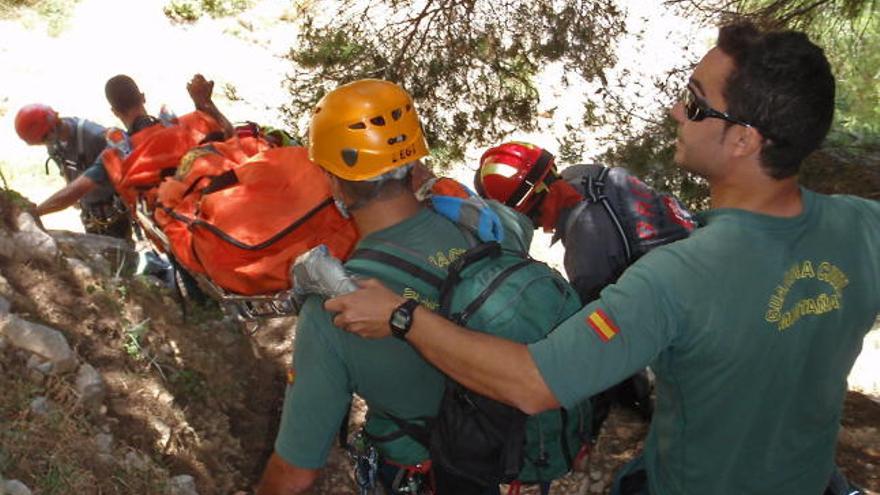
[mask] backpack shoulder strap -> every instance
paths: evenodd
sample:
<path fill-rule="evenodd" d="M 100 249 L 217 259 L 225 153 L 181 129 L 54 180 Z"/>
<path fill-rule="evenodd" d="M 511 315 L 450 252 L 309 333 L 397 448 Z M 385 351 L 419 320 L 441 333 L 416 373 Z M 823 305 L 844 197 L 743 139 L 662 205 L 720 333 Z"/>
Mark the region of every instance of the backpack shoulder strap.
<path fill-rule="evenodd" d="M 85 160 L 84 137 L 84 131 L 85 119 L 79 119 L 76 129 L 76 147 L 78 162 L 84 167 L 92 164 L 83 163 Z"/>
<path fill-rule="evenodd" d="M 350 260 L 366 260 L 379 263 L 394 268 L 419 279 L 440 291 L 440 289 L 444 282 L 444 278 L 423 268 L 418 265 L 391 253 L 377 249 L 369 248 L 359 248 L 351 255 Z"/>
<path fill-rule="evenodd" d="M 592 173 L 587 173 L 582 177 L 581 181 L 586 197 L 592 202 L 599 202 L 605 198 L 604 194 L 605 182 L 610 169 L 607 167 L 602 167 L 598 174 L 594 177 Z"/>
<path fill-rule="evenodd" d="M 462 325 L 466 325 L 471 316 L 477 312 L 480 308 L 497 289 L 512 275 L 517 271 L 529 264 L 531 260 L 526 258 L 506 268 L 474 299 L 461 311 L 455 314 L 449 316 L 455 321 Z"/>
<path fill-rule="evenodd" d="M 425 417 L 415 418 L 412 420 L 407 420 L 403 419 L 372 406 L 374 414 L 388 419 L 393 422 L 398 429 L 390 434 L 384 435 L 375 435 L 370 433 L 364 428 L 364 432 L 370 440 L 376 443 L 386 443 L 407 436 L 421 445 L 426 449 L 430 448 L 430 430 L 433 418 Z M 417 421 L 421 421 L 424 424 L 418 424 Z"/>
<path fill-rule="evenodd" d="M 449 317 L 451 309 L 451 304 L 455 286 L 462 280 L 462 272 L 469 266 L 486 258 L 496 258 L 501 254 L 502 250 L 500 244 L 496 242 L 488 242 L 475 245 L 470 248 L 453 262 L 449 267 L 447 275 L 440 289 L 440 304 L 439 311 L 442 316 Z"/>
<path fill-rule="evenodd" d="M 366 246 L 360 247 L 353 252 L 345 264 L 363 262 L 374 263 L 393 268 L 404 274 L 419 280 L 438 291 L 443 284 L 444 278 L 440 273 L 429 269 L 390 251 L 406 252 L 406 248 L 390 242 L 372 242 L 366 241 Z M 364 430 L 365 435 L 374 443 L 386 443 L 406 436 L 412 439 L 427 449 L 430 447 L 430 434 L 433 418 L 426 417 L 409 420 L 400 418 L 371 404 L 372 413 L 389 420 L 397 426 L 398 430 L 386 435 L 374 435 Z M 422 421 L 423 425 L 416 422 Z"/>
<path fill-rule="evenodd" d="M 589 173 L 583 177 L 582 182 L 587 199 L 591 203 L 600 203 L 606 211 L 614 224 L 617 232 L 623 244 L 627 260 L 632 260 L 632 248 L 617 214 L 611 206 L 605 193 L 606 179 L 610 171 L 610 167 L 604 167 L 595 179 Z"/>

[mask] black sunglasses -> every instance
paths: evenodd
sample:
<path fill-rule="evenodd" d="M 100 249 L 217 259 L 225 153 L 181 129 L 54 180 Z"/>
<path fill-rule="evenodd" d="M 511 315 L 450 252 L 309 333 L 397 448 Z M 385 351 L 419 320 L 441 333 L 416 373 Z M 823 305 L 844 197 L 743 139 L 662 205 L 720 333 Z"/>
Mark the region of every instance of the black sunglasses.
<path fill-rule="evenodd" d="M 680 100 L 683 102 L 686 118 L 691 121 L 698 122 L 708 118 L 716 118 L 747 127 L 754 127 L 752 124 L 733 117 L 727 113 L 719 111 L 709 107 L 707 103 L 696 95 L 691 87 L 688 86 L 684 91 Z"/>
<path fill-rule="evenodd" d="M 764 138 L 774 142 L 778 145 L 783 143 L 783 141 L 773 137 L 756 126 L 745 121 L 736 118 L 727 113 L 716 110 L 712 108 L 702 99 L 698 97 L 689 85 L 683 92 L 681 98 L 684 108 L 686 118 L 691 121 L 698 122 L 708 118 L 717 118 L 728 122 L 746 127 L 754 128 L 759 131 Z"/>

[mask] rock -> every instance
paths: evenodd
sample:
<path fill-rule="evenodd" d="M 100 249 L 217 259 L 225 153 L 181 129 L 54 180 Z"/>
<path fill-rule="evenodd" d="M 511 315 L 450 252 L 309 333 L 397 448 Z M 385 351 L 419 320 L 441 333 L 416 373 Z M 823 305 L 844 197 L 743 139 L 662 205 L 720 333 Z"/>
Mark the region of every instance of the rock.
<path fill-rule="evenodd" d="M 94 441 L 96 445 L 97 449 L 100 454 L 111 454 L 112 450 L 113 437 L 111 434 L 103 433 L 99 433 L 94 437 Z"/>
<path fill-rule="evenodd" d="M 171 438 L 171 428 L 166 424 L 157 418 L 155 417 L 149 417 L 147 421 L 150 427 L 158 434 L 157 442 L 157 447 L 162 450 L 166 448 Z"/>
<path fill-rule="evenodd" d="M 11 304 L 8 299 L 0 295 L 0 318 L 4 317 L 4 316 L 8 315 L 11 309 Z"/>
<path fill-rule="evenodd" d="M 5 495 L 32 495 L 31 491 L 25 484 L 18 480 L 10 480 L 4 482 L 2 487 L 3 489 L 2 493 Z"/>
<path fill-rule="evenodd" d="M 0 351 L 4 350 L 7 346 L 8 345 L 5 338 L 1 333 L 0 336 Z"/>
<path fill-rule="evenodd" d="M 89 260 L 89 265 L 92 269 L 94 271 L 104 277 L 110 277 L 116 275 L 109 261 L 105 259 L 101 258 L 94 258 Z"/>
<path fill-rule="evenodd" d="M 67 258 L 67 262 L 74 276 L 83 288 L 91 284 L 95 279 L 95 275 L 91 267 L 83 261 L 77 258 Z"/>
<path fill-rule="evenodd" d="M 32 354 L 28 357 L 27 364 L 27 368 L 34 374 L 39 374 L 43 378 L 52 371 L 53 366 L 52 362 L 36 354 Z"/>
<path fill-rule="evenodd" d="M 4 334 L 11 345 L 38 355 L 46 359 L 52 363 L 51 374 L 62 374 L 74 370 L 76 366 L 76 358 L 64 336 L 58 331 L 49 327 L 24 320 L 12 314 L 0 323 L 0 334 Z"/>
<path fill-rule="evenodd" d="M 149 463 L 144 455 L 133 451 L 128 451 L 124 457 L 123 461 L 125 465 L 134 470 L 139 471 L 146 471 L 149 467 Z"/>
<path fill-rule="evenodd" d="M 196 486 L 194 478 L 189 475 L 181 475 L 173 477 L 169 481 L 169 495 L 199 495 Z"/>
<path fill-rule="evenodd" d="M 220 344 L 224 346 L 229 347 L 239 342 L 242 335 L 238 332 L 233 331 L 227 328 L 221 328 L 215 335 Z"/>
<path fill-rule="evenodd" d="M 133 274 L 137 265 L 138 256 L 133 247 L 123 240 L 101 235 L 52 230 L 50 234 L 67 256 L 81 260 L 95 273 L 105 276 L 112 276 L 119 272 L 126 277 Z"/>
<path fill-rule="evenodd" d="M 33 217 L 28 212 L 22 212 L 17 219 L 19 231 L 13 234 L 12 238 L 17 248 L 15 254 L 14 258 L 18 260 L 27 260 L 36 259 L 53 262 L 59 255 L 59 251 L 58 246 L 54 239 L 37 225 Z"/>
<path fill-rule="evenodd" d="M 40 396 L 32 400 L 29 407 L 31 412 L 36 415 L 41 416 L 45 416 L 49 414 L 53 408 L 53 404 L 45 397 Z"/>
<path fill-rule="evenodd" d="M 601 482 L 597 482 L 590 485 L 590 492 L 596 494 L 600 494 L 605 492 L 605 484 Z"/>
<path fill-rule="evenodd" d="M 79 367 L 75 385 L 76 390 L 79 395 L 79 403 L 86 409 L 91 412 L 97 412 L 101 405 L 106 395 L 106 387 L 103 379 L 100 373 L 93 367 L 89 364 L 85 363 Z"/>
<path fill-rule="evenodd" d="M 6 279 L 6 278 L 0 275 L 0 294 L 7 298 L 11 297 L 14 293 L 14 291 L 11 285 Z"/>
<path fill-rule="evenodd" d="M 46 378 L 46 374 L 35 369 L 32 369 L 28 371 L 27 377 L 29 381 L 35 385 L 40 386 L 44 384 Z"/>
<path fill-rule="evenodd" d="M 16 257 L 17 249 L 16 244 L 11 234 L 5 230 L 1 230 L 0 233 L 0 257 L 8 259 L 15 259 Z"/>
<path fill-rule="evenodd" d="M 593 469 L 594 470 L 590 470 L 590 479 L 595 482 L 595 481 L 599 481 L 603 479 L 603 474 L 600 470 Z"/>

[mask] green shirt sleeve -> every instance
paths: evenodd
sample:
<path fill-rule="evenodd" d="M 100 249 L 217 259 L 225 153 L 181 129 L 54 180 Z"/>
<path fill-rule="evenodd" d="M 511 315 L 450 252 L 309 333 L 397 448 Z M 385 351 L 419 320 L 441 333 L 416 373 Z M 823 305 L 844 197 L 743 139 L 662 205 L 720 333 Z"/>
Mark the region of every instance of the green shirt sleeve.
<path fill-rule="evenodd" d="M 863 231 L 867 237 L 868 253 L 874 253 L 875 256 L 870 257 L 873 261 L 873 266 L 866 267 L 873 273 L 874 289 L 874 294 L 880 294 L 880 255 L 875 254 L 880 253 L 880 201 L 866 199 L 864 198 L 853 198 L 853 201 L 859 204 L 863 212 L 865 225 Z M 880 298 L 878 296 L 876 313 L 880 314 Z"/>
<path fill-rule="evenodd" d="M 342 358 L 333 343 L 338 330 L 333 325 L 329 314 L 322 309 L 322 298 L 312 296 L 307 301 L 298 319 L 293 356 L 293 383 L 287 386 L 279 431 L 275 444 L 276 452 L 287 462 L 301 468 L 316 469 L 323 466 L 344 417 L 349 408 L 351 396 L 349 375 Z"/>
<path fill-rule="evenodd" d="M 673 316 L 678 311 L 670 301 L 670 288 L 658 283 L 651 266 L 662 261 L 662 257 L 650 253 L 627 270 L 617 283 L 606 287 L 598 299 L 576 313 L 558 327 L 543 340 L 529 346 L 530 352 L 545 381 L 559 402 L 566 408 L 573 407 L 579 402 L 621 381 L 651 363 L 661 351 L 670 345 L 675 337 L 677 326 Z"/>

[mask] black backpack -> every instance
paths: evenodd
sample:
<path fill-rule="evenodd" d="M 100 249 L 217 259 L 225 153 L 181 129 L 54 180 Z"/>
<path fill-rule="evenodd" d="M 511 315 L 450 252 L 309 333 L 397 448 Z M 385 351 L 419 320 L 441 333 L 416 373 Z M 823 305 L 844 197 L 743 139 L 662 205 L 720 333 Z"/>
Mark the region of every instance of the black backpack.
<path fill-rule="evenodd" d="M 590 412 L 588 400 L 570 411 L 559 409 L 529 417 L 517 409 L 473 392 L 448 378 L 437 416 L 425 426 L 412 424 L 379 411 L 396 423 L 402 432 L 423 443 L 430 452 L 433 463 L 444 471 L 480 486 L 490 486 L 517 480 L 528 483 L 549 481 L 569 472 L 575 457 L 589 436 Z M 355 250 L 346 267 L 370 270 L 369 263 L 375 262 L 396 268 L 424 292 L 438 295 L 439 306 L 432 309 L 458 324 L 523 343 L 530 343 L 539 340 L 581 307 L 577 294 L 558 272 L 520 252 L 503 249 L 497 242 L 477 244 L 454 260 L 445 273 L 440 269 L 410 261 L 406 249 L 387 245 L 373 245 Z"/>
<path fill-rule="evenodd" d="M 585 303 L 596 299 L 603 288 L 617 279 L 624 269 L 653 248 L 688 237 L 696 225 L 690 212 L 673 196 L 656 192 L 624 168 L 595 165 L 575 165 L 562 170 L 561 176 L 585 197 L 583 201 L 564 214 L 561 224 L 557 228 L 557 234 L 567 247 L 564 262 L 569 279 Z"/>

